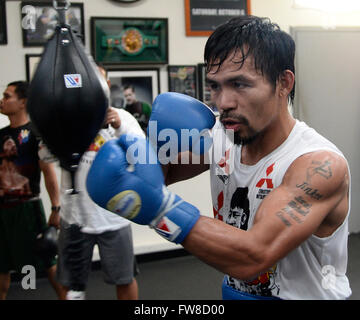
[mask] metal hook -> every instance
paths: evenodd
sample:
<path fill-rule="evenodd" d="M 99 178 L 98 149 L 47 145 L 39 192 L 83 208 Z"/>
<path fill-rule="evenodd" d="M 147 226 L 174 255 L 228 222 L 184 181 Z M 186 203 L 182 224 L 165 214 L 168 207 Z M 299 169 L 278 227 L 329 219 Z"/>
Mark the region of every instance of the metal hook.
<path fill-rule="evenodd" d="M 57 0 L 53 0 L 53 5 L 54 9 L 59 10 L 59 9 L 68 10 L 68 8 L 69 8 L 71 4 L 69 0 L 65 0 L 64 7 L 62 7 L 58 6 L 58 2 Z"/>
<path fill-rule="evenodd" d="M 59 21 L 60 25 L 66 24 L 66 22 L 65 11 L 69 8 L 71 4 L 69 0 L 64 1 L 64 6 L 62 7 L 58 5 L 58 1 L 54 0 L 53 1 L 53 6 L 55 10 L 57 10 L 59 18 Z"/>

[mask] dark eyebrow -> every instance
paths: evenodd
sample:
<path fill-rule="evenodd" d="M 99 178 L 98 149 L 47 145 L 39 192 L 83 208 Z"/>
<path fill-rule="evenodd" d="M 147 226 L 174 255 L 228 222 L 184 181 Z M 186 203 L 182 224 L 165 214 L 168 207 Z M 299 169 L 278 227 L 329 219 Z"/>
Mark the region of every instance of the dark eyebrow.
<path fill-rule="evenodd" d="M 240 75 L 230 78 L 227 79 L 226 82 L 232 82 L 236 81 L 247 82 L 251 82 L 251 79 L 242 75 Z"/>
<path fill-rule="evenodd" d="M 239 75 L 225 79 L 227 83 L 237 81 L 248 83 L 252 82 L 253 81 L 249 78 L 242 75 Z M 216 84 L 219 83 L 215 80 L 209 79 L 206 75 L 206 81 L 209 83 L 214 83 Z"/>
<path fill-rule="evenodd" d="M 217 83 L 217 82 L 213 80 L 208 78 L 209 77 L 205 77 L 205 81 L 210 84 L 211 83 Z"/>

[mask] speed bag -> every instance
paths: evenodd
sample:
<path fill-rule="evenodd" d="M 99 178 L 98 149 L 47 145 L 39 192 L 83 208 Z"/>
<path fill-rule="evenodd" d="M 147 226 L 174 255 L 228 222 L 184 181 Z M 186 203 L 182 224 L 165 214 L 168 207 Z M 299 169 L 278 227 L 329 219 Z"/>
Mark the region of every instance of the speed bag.
<path fill-rule="evenodd" d="M 90 145 L 103 125 L 109 101 L 109 90 L 106 80 L 100 73 L 91 56 L 87 54 L 81 42 L 72 31 L 70 25 L 58 25 L 53 36 L 46 45 L 40 61 L 29 87 L 27 107 L 28 112 L 35 129 L 49 149 L 58 159 L 62 168 L 75 173 L 81 157 Z"/>

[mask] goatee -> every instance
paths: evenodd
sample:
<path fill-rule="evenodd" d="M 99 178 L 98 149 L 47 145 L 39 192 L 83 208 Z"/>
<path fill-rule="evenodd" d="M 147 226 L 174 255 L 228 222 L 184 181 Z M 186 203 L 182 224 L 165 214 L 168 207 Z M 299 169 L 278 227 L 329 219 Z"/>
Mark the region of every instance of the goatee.
<path fill-rule="evenodd" d="M 239 145 L 245 145 L 253 143 L 261 134 L 261 132 L 258 132 L 249 126 L 249 123 L 247 119 L 243 117 L 239 116 L 236 117 L 232 116 L 227 115 L 229 114 L 223 113 L 220 117 L 220 122 L 222 123 L 222 127 L 226 134 L 234 144 Z M 248 136 L 241 136 L 240 132 L 235 132 L 232 130 L 226 129 L 222 121 L 222 120 L 226 118 L 230 118 L 235 119 L 240 123 L 241 123 L 248 128 Z"/>

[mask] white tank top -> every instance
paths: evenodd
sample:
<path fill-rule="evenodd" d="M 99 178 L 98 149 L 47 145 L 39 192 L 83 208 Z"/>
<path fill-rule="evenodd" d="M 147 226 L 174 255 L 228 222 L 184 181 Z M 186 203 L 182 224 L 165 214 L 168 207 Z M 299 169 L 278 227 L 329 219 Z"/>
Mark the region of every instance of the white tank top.
<path fill-rule="evenodd" d="M 328 150 L 336 153 L 344 157 L 340 150 L 333 144 L 303 122 L 297 121 L 295 125 L 287 139 L 276 149 L 254 165 L 245 165 L 241 163 L 241 146 L 233 144 L 226 135 L 218 121 L 213 129 L 214 144 L 210 168 L 211 172 L 211 187 L 214 217 L 243 230 L 247 230 L 252 227 L 257 210 L 261 202 L 271 190 L 278 187 L 281 183 L 285 173 L 293 161 L 303 154 L 319 150 Z M 228 284 L 238 290 L 252 294 L 266 296 L 275 296 L 284 299 L 345 299 L 351 295 L 351 291 L 346 273 L 347 265 L 348 218 L 350 210 L 350 198 L 349 201 L 349 211 L 343 224 L 329 237 L 321 238 L 313 235 L 291 252 L 265 273 L 250 281 L 243 281 L 227 276 Z M 310 191 L 316 195 L 317 189 Z"/>

